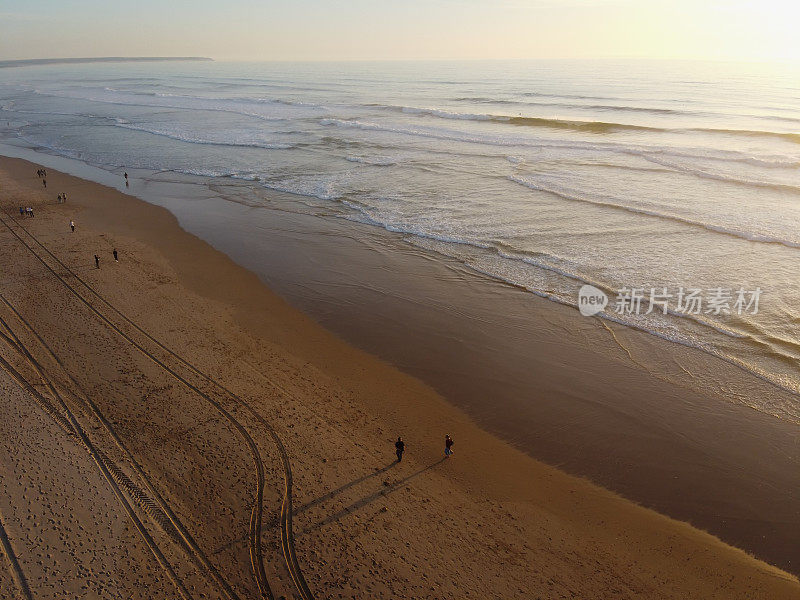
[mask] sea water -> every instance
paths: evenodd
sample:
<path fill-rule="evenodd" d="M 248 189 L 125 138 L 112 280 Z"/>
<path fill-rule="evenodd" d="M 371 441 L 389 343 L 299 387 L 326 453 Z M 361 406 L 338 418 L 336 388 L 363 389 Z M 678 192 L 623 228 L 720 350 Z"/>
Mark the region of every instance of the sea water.
<path fill-rule="evenodd" d="M 310 212 L 323 209 L 336 217 L 400 233 L 410 243 L 460 261 L 472 269 L 560 303 L 578 307 L 580 288 L 591 285 L 609 298 L 599 316 L 720 357 L 787 391 L 800 392 L 800 70 L 795 65 L 625 61 L 515 61 L 511 62 L 263 63 L 132 63 L 41 66 L 0 69 L 0 142 L 77 159 L 114 172 L 127 169 L 154 179 L 171 173 L 195 176 L 209 183 L 243 180 L 257 187 L 295 195 Z M 780 418 L 800 422 L 800 402 L 759 408 Z"/>

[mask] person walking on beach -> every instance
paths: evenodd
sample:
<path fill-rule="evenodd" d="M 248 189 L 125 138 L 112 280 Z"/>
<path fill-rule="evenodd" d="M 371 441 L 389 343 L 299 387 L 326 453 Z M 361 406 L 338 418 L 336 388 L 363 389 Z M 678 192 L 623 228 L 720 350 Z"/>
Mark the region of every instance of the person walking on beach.
<path fill-rule="evenodd" d="M 24 216 L 25 215 L 25 211 L 23 207 L 20 206 L 19 208 L 20 216 Z"/>
<path fill-rule="evenodd" d="M 118 253 L 116 249 L 113 249 L 113 256 L 115 261 L 118 262 Z"/>
<path fill-rule="evenodd" d="M 397 458 L 397 462 L 402 462 L 402 456 L 404 451 L 405 445 L 401 437 L 398 438 L 395 444 Z"/>
<path fill-rule="evenodd" d="M 445 455 L 446 457 L 450 457 L 453 453 L 452 447 L 454 443 L 452 439 L 449 435 L 446 435 L 445 442 Z"/>
<path fill-rule="evenodd" d="M 72 232 L 74 233 L 75 229 L 75 224 L 73 220 L 70 220 L 70 227 Z"/>
<path fill-rule="evenodd" d="M 97 270 L 98 269 L 100 268 L 99 263 L 99 257 L 98 255 L 94 255 L 94 257 Z"/>
<path fill-rule="evenodd" d="M 43 185 L 45 189 L 47 186 L 46 179 L 41 180 L 43 181 Z"/>
<path fill-rule="evenodd" d="M 58 194 L 57 201 L 59 203 L 61 203 L 62 198 L 61 194 Z"/>

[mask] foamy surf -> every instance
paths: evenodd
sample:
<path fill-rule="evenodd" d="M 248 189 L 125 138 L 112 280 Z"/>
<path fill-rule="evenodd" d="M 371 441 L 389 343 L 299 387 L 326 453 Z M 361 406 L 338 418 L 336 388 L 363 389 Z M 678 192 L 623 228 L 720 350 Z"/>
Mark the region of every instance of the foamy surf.
<path fill-rule="evenodd" d="M 110 169 L 125 168 L 186 175 L 213 187 L 235 187 L 230 200 L 258 210 L 269 193 L 294 194 L 301 209 L 389 230 L 408 242 L 444 254 L 478 272 L 574 308 L 576 288 L 589 283 L 612 297 L 622 285 L 746 286 L 767 289 L 758 316 L 669 313 L 657 319 L 607 314 L 602 317 L 720 356 L 786 389 L 797 389 L 800 371 L 793 363 L 800 341 L 794 330 L 793 308 L 800 305 L 800 288 L 793 283 L 800 264 L 800 155 L 796 125 L 800 120 L 800 105 L 792 93 L 768 78 L 749 77 L 768 103 L 751 93 L 718 98 L 688 74 L 677 84 L 611 65 L 592 83 L 568 66 L 523 73 L 506 64 L 510 76 L 459 67 L 457 76 L 426 65 L 414 78 L 388 64 L 380 77 L 368 70 L 344 79 L 324 66 L 274 67 L 270 77 L 226 70 L 183 77 L 98 69 L 91 79 L 20 78 L 9 70 L 0 74 L 0 139 Z M 740 90 L 741 79 L 719 73 L 719 85 Z"/>

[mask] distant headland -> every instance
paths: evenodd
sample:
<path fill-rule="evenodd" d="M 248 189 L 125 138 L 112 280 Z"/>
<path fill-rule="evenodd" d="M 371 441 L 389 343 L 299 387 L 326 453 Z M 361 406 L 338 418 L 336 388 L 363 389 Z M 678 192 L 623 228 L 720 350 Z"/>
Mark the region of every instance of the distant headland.
<path fill-rule="evenodd" d="M 88 57 L 84 58 L 50 58 L 38 59 L 10 60 L 0 61 L 0 68 L 31 66 L 42 65 L 65 64 L 92 63 L 121 62 L 154 62 L 177 61 L 213 61 L 213 58 L 203 57 Z"/>

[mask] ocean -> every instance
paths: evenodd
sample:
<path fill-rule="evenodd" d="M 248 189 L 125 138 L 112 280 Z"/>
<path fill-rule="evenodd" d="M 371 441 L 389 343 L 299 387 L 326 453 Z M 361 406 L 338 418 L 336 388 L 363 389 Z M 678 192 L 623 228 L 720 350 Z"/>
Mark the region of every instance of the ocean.
<path fill-rule="evenodd" d="M 301 210 L 353 223 L 353 236 L 376 226 L 402 235 L 406 243 L 455 260 L 471 270 L 552 301 L 578 308 L 582 287 L 608 299 L 598 317 L 713 354 L 787 392 L 800 393 L 800 70 L 797 66 L 649 61 L 492 61 L 487 62 L 297 63 L 133 63 L 42 66 L 0 69 L 0 143 L 78 160 L 118 175 L 127 170 L 137 181 L 185 183 L 217 190 L 225 202 L 255 209 L 243 227 L 258 228 L 259 206 L 268 206 L 270 193 L 292 194 Z M 778 418 L 800 424 L 800 403 L 737 395 L 736 400 Z"/>

